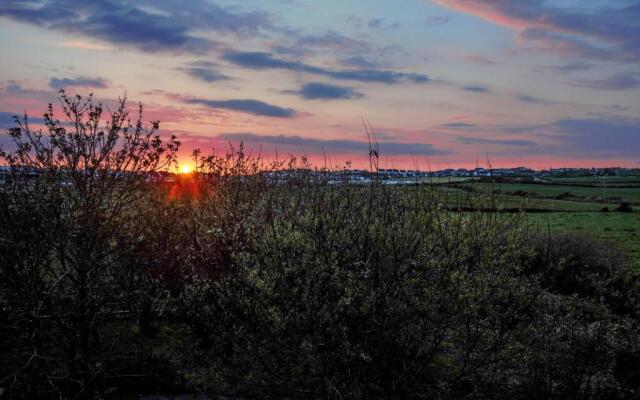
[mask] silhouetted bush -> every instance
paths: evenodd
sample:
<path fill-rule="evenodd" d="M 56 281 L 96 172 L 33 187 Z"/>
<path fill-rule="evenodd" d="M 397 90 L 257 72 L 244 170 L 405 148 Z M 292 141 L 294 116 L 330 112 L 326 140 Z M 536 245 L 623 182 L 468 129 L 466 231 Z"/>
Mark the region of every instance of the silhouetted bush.
<path fill-rule="evenodd" d="M 105 379 L 118 376 L 129 367 L 123 360 L 138 363 L 144 352 L 125 357 L 132 349 L 121 346 L 142 309 L 152 307 L 158 290 L 150 284 L 144 266 L 149 257 L 139 257 L 139 248 L 148 233 L 147 201 L 152 193 L 150 177 L 167 167 L 173 160 L 178 144 L 173 138 L 165 142 L 157 136 L 158 123 L 153 121 L 148 128 L 143 125 L 141 111 L 137 121 L 131 122 L 123 98 L 116 109 L 103 121 L 103 107 L 90 98 L 68 97 L 62 91 L 61 100 L 63 120 L 56 119 L 52 105 L 44 116 L 44 130 L 32 130 L 26 118 L 16 120 L 16 127 L 8 131 L 16 150 L 0 155 L 11 169 L 9 183 L 0 189 L 0 301 L 3 313 L 2 336 L 3 360 L 0 366 L 0 387 L 8 387 L 9 396 L 17 398 L 37 398 L 48 394 L 53 397 L 91 397 L 95 388 Z M 110 362 L 114 357 L 122 357 L 117 366 Z"/>
<path fill-rule="evenodd" d="M 570 192 L 565 192 L 556 196 L 555 195 L 555 199 L 560 200 L 569 200 L 581 198 L 578 196 Z"/>
<path fill-rule="evenodd" d="M 493 196 L 479 188 L 458 213 L 447 209 L 446 193 L 435 186 L 396 187 L 380 184 L 352 185 L 323 170 L 314 170 L 302 159 L 267 165 L 245 154 L 242 146 L 219 156 L 193 153 L 197 169 L 193 175 L 178 177 L 161 172 L 173 161 L 178 144 L 173 137 L 166 142 L 155 135 L 156 123 L 145 129 L 141 117 L 129 124 L 124 101 L 104 125 L 102 108 L 91 101 L 63 96 L 64 112 L 73 124 L 58 123 L 51 108 L 45 116 L 45 134 L 32 131 L 24 121 L 10 131 L 18 151 L 2 156 L 12 167 L 12 176 L 0 191 L 0 386 L 10 398 L 86 398 L 185 392 L 240 398 L 273 399 L 384 399 L 463 398 L 555 399 L 632 398 L 640 391 L 637 365 L 640 360 L 640 281 L 611 244 L 580 237 L 542 235 L 524 222 L 522 212 L 500 213 Z"/>
<path fill-rule="evenodd" d="M 629 203 L 623 202 L 614 210 L 617 212 L 623 212 L 628 213 L 633 212 L 633 208 L 632 207 Z"/>
<path fill-rule="evenodd" d="M 638 282 L 634 275 L 628 274 L 618 253 L 594 242 L 568 237 L 555 240 L 550 248 L 530 243 L 517 218 L 505 218 L 495 214 L 449 214 L 425 207 L 419 195 L 379 187 L 360 192 L 342 188 L 305 192 L 306 205 L 299 214 L 288 214 L 286 219 L 276 218 L 237 259 L 242 272 L 214 284 L 195 285 L 191 296 L 194 339 L 203 361 L 199 383 L 210 392 L 264 398 L 454 398 L 467 397 L 550 398 L 607 396 L 623 398 L 638 389 L 629 372 L 618 366 L 637 357 Z"/>

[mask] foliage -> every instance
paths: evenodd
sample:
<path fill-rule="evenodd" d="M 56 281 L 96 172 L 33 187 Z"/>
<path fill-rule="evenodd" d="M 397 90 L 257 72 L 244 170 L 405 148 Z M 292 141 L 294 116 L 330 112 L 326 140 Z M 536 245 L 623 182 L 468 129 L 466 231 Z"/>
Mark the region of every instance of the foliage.
<path fill-rule="evenodd" d="M 156 121 L 145 127 L 141 115 L 131 124 L 124 99 L 105 122 L 103 108 L 91 99 L 71 98 L 61 94 L 64 121 L 55 120 L 52 106 L 45 116 L 45 132 L 31 130 L 25 116 L 10 133 L 17 150 L 2 155 L 12 174 L 0 191 L 0 341 L 0 387 L 12 398 L 93 398 L 180 391 L 227 397 L 264 399 L 439 398 L 628 398 L 637 396 L 640 380 L 635 367 L 640 360 L 640 284 L 620 252 L 601 242 L 572 235 L 542 234 L 527 223 L 527 214 L 496 212 L 496 196 L 475 193 L 465 212 L 451 212 L 451 194 L 435 186 L 403 188 L 380 184 L 356 185 L 336 181 L 334 173 L 312 169 L 304 159 L 268 165 L 246 154 L 241 146 L 220 155 L 195 153 L 196 173 L 179 177 L 163 172 L 174 162 L 178 141 L 160 139 Z"/>
<path fill-rule="evenodd" d="M 61 107 L 66 120 L 57 120 L 52 105 L 44 116 L 45 130 L 32 131 L 26 117 L 8 132 L 15 145 L 15 151 L 1 156 L 12 170 L 8 182 L 0 193 L 0 210 L 2 221 L 0 225 L 0 301 L 3 307 L 2 348 L 7 350 L 1 369 L 0 386 L 9 384 L 13 396 L 37 397 L 45 393 L 88 394 L 96 380 L 120 373 L 125 365 L 112 366 L 109 361 L 126 350 L 119 348 L 126 320 L 138 312 L 134 303 L 146 302 L 144 266 L 148 260 L 136 256 L 147 232 L 148 222 L 154 218 L 146 207 L 152 194 L 149 188 L 153 176 L 173 161 L 178 144 L 173 138 L 164 143 L 156 133 L 159 124 L 154 121 L 148 129 L 143 125 L 141 107 L 137 120 L 131 122 L 123 98 L 103 126 L 103 107 L 91 98 L 69 97 L 62 92 Z"/>
<path fill-rule="evenodd" d="M 541 230 L 549 231 L 554 235 L 567 234 L 585 237 L 590 237 L 604 243 L 608 246 L 621 249 L 626 253 L 630 267 L 636 271 L 640 271 L 640 213 L 636 212 L 630 214 L 614 212 L 605 213 L 601 212 L 556 212 L 547 214 L 539 213 L 531 213 L 526 215 L 527 222 Z"/>

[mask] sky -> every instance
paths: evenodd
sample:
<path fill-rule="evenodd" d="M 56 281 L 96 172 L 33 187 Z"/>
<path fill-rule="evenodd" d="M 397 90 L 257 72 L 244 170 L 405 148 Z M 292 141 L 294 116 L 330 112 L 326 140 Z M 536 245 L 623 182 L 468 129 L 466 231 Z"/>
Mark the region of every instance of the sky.
<path fill-rule="evenodd" d="M 108 104 L 125 94 L 132 107 L 142 102 L 146 120 L 161 120 L 161 135 L 177 135 L 182 142 L 181 163 L 188 163 L 192 149 L 224 151 L 242 141 L 248 150 L 267 159 L 306 155 L 314 164 L 368 166 L 368 143 L 362 119 L 374 128 L 380 151 L 380 168 L 437 169 L 482 166 L 503 167 L 640 166 L 640 0 L 214 0 L 0 0 L 0 130 L 12 127 L 12 115 L 26 113 L 37 121 L 62 88 L 69 94 L 93 95 Z M 0 146 L 9 147 L 3 134 Z"/>

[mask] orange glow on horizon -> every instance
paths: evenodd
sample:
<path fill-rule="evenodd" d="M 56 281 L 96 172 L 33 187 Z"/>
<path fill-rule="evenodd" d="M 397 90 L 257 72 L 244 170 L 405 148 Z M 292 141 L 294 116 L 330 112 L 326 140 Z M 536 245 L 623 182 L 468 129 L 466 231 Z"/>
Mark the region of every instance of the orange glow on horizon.
<path fill-rule="evenodd" d="M 193 171 L 192 167 L 190 165 L 184 164 L 186 165 L 181 165 L 179 168 L 179 173 L 184 175 L 191 174 Z"/>

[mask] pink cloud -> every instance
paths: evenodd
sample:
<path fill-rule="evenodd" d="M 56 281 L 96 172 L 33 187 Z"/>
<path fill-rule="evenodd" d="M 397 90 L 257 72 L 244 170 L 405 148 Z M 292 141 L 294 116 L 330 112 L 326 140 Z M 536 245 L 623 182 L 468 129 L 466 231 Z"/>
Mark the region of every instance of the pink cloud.
<path fill-rule="evenodd" d="M 508 4 L 508 1 L 502 1 L 498 2 L 486 0 L 434 0 L 434 3 L 466 13 L 475 15 L 492 23 L 514 29 L 520 30 L 540 25 L 541 21 L 529 20 L 506 15 L 500 8 L 499 4 L 504 6 Z"/>
<path fill-rule="evenodd" d="M 638 62 L 640 58 L 640 7 L 633 5 L 617 8 L 606 6 L 595 8 L 576 8 L 554 6 L 552 2 L 536 0 L 431 0 L 437 4 L 478 17 L 495 24 L 519 31 L 521 38 L 536 41 L 539 47 L 534 49 L 562 55 L 573 56 L 577 55 L 589 58 L 606 59 L 617 61 Z M 595 39 L 597 46 L 589 42 Z M 558 45 L 554 42 L 563 42 Z"/>

